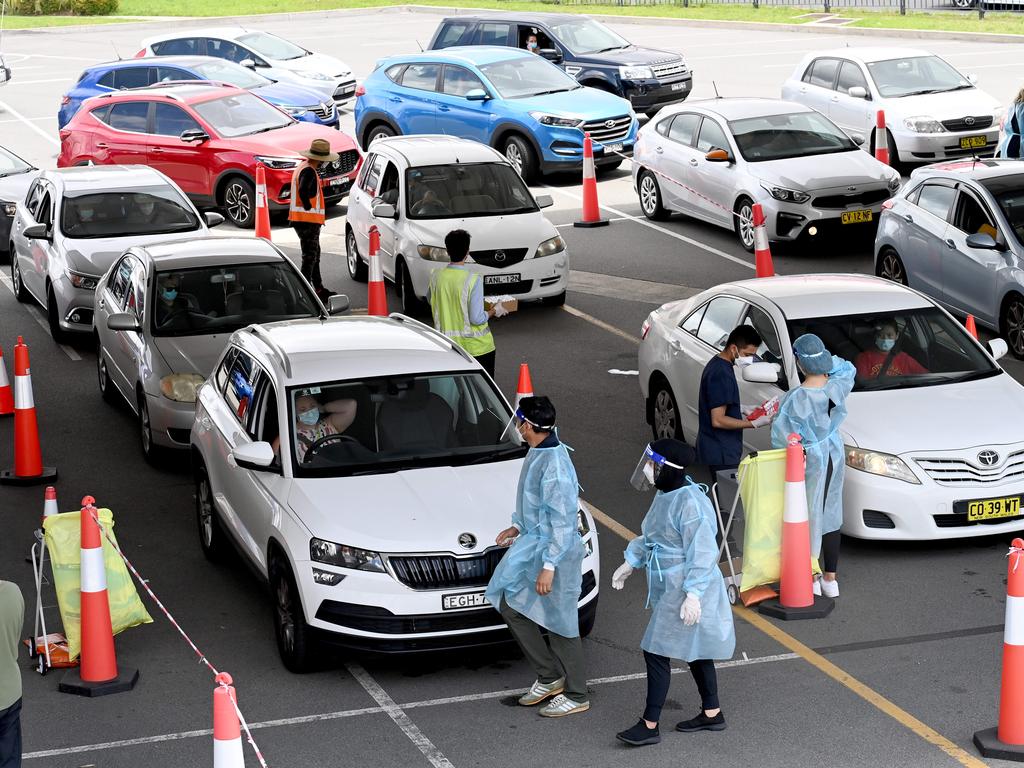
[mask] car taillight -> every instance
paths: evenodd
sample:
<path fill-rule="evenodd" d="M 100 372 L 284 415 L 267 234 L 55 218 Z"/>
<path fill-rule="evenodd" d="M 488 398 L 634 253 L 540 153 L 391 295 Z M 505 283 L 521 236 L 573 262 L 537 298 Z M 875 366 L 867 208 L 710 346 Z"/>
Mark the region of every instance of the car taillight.
<path fill-rule="evenodd" d="M 69 95 L 63 95 L 61 101 L 61 106 L 65 106 L 69 104 L 71 100 Z"/>
<path fill-rule="evenodd" d="M 642 324 L 641 333 L 641 340 L 645 340 L 650 330 L 651 326 L 651 321 L 649 316 Z"/>
<path fill-rule="evenodd" d="M 71 130 L 67 129 L 59 129 L 59 137 L 62 142 L 69 138 L 71 134 Z"/>
<path fill-rule="evenodd" d="M 362 85 L 358 85 L 354 93 L 355 97 L 359 97 L 365 95 L 366 93 L 365 87 Z"/>
<path fill-rule="evenodd" d="M 144 48 L 136 53 L 134 57 L 135 58 L 140 58 L 145 57 L 146 53 L 146 49 Z"/>
<path fill-rule="evenodd" d="M 894 206 L 894 202 L 891 198 L 883 202 L 881 207 L 885 210 L 891 210 Z"/>

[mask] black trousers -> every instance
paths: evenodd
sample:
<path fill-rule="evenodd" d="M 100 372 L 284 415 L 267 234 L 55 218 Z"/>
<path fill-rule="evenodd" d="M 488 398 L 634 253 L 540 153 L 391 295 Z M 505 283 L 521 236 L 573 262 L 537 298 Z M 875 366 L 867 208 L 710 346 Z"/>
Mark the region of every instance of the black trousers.
<path fill-rule="evenodd" d="M 669 658 L 644 651 L 644 657 L 647 668 L 647 699 L 643 719 L 652 722 L 659 722 L 671 683 L 671 670 Z M 701 700 L 702 710 L 710 710 L 719 708 L 717 676 L 713 660 L 693 660 L 688 665 L 697 687 Z"/>
<path fill-rule="evenodd" d="M 14 704 L 0 712 L 0 768 L 20 768 L 22 764 L 22 742 L 20 720 L 22 705 L 22 700 L 18 699 Z"/>
<path fill-rule="evenodd" d="M 305 222 L 291 222 L 293 227 L 299 239 L 302 257 L 301 266 L 301 274 L 317 289 L 321 289 L 323 285 L 320 268 L 320 261 L 321 255 L 320 240 L 321 225 Z"/>
<path fill-rule="evenodd" d="M 492 350 L 491 352 L 474 357 L 483 367 L 492 378 L 494 378 L 495 370 L 496 350 Z"/>
<path fill-rule="evenodd" d="M 841 534 L 838 530 L 823 535 L 821 551 L 823 571 L 833 573 L 837 571 L 840 551 Z"/>

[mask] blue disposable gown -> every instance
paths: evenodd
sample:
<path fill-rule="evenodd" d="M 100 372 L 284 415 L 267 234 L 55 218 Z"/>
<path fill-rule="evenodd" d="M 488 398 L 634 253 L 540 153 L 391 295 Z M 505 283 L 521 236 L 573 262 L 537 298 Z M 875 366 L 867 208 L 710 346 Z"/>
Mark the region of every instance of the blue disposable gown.
<path fill-rule="evenodd" d="M 833 363 L 826 386 L 819 388 L 798 387 L 785 395 L 772 425 L 772 444 L 774 448 L 785 448 L 789 434 L 795 433 L 800 435 L 806 454 L 805 476 L 812 556 L 819 557 L 822 534 L 840 530 L 843 518 L 843 488 L 845 468 L 845 453 L 843 439 L 838 429 L 847 414 L 845 402 L 854 385 L 856 370 L 853 364 L 833 355 Z M 831 480 L 826 482 L 830 460 L 832 468 Z"/>
<path fill-rule="evenodd" d="M 1024 157 L 1024 147 L 1022 147 L 1022 134 L 1024 134 L 1024 102 L 1018 102 L 1014 101 L 1008 109 L 1004 127 L 1004 138 L 997 150 L 997 156 L 1002 158 L 1019 159 Z"/>
<path fill-rule="evenodd" d="M 669 492 L 658 492 L 642 524 L 642 535 L 632 540 L 624 553 L 625 560 L 635 569 L 647 568 L 648 594 L 652 615 L 640 647 L 650 653 L 686 661 L 702 659 L 730 659 L 735 649 L 734 624 L 723 577 L 719 568 L 714 508 L 700 486 L 690 484 Z M 681 605 L 689 593 L 700 598 L 702 614 L 698 624 L 686 626 L 680 616 Z"/>
<path fill-rule="evenodd" d="M 525 458 L 519 481 L 516 510 L 512 522 L 521 531 L 496 569 L 486 589 L 486 597 L 495 608 L 499 608 L 502 596 L 511 608 L 552 632 L 567 637 L 579 637 L 578 604 L 582 584 L 581 567 L 584 556 L 584 544 L 578 532 L 578 479 L 566 448 L 559 444 L 548 448 L 532 448 Z M 534 586 L 545 562 L 555 566 L 552 590 L 547 596 L 538 595 Z"/>

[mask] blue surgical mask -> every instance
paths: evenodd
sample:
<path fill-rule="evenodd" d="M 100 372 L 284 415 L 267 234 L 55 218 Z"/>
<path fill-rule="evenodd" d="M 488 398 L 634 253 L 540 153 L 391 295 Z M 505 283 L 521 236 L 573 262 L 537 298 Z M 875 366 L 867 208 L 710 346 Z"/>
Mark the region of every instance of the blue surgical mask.
<path fill-rule="evenodd" d="M 318 423 L 320 416 L 319 409 L 315 407 L 300 414 L 299 415 L 299 421 L 308 426 L 313 426 Z"/>
<path fill-rule="evenodd" d="M 536 42 L 531 41 L 527 43 L 527 49 L 531 51 L 536 50 L 538 47 L 538 43 Z"/>
<path fill-rule="evenodd" d="M 896 341 L 895 339 L 878 338 L 876 341 L 876 345 L 878 349 L 884 352 L 889 352 L 894 348 Z"/>
<path fill-rule="evenodd" d="M 177 298 L 178 293 L 177 289 L 165 289 L 162 294 L 163 298 L 168 301 L 173 301 Z"/>

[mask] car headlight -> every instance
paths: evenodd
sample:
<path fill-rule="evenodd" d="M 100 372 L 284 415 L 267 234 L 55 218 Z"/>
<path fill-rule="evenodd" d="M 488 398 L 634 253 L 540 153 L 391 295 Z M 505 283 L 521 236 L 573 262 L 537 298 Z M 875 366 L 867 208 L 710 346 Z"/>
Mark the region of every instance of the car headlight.
<path fill-rule="evenodd" d="M 421 244 L 417 246 L 418 255 L 424 259 L 440 262 L 445 262 L 450 260 L 447 250 L 442 247 L 432 246 Z"/>
<path fill-rule="evenodd" d="M 801 204 L 808 202 L 812 196 L 808 193 L 776 186 L 772 186 L 762 183 L 761 186 L 774 198 L 781 201 Z"/>
<path fill-rule="evenodd" d="M 350 569 L 384 573 L 385 569 L 380 554 L 374 552 L 327 541 L 312 537 L 310 541 L 310 556 L 313 561 Z"/>
<path fill-rule="evenodd" d="M 204 377 L 197 374 L 185 374 L 175 373 L 162 378 L 160 382 L 161 394 L 170 400 L 178 402 L 196 402 L 198 389 L 205 381 Z"/>
<path fill-rule="evenodd" d="M 896 172 L 888 180 L 887 184 L 889 191 L 894 193 L 899 190 L 902 182 L 902 178 L 898 172 Z"/>
<path fill-rule="evenodd" d="M 88 290 L 94 290 L 97 286 L 98 282 L 100 278 L 98 277 L 82 273 L 67 269 L 66 273 L 72 285 L 77 288 Z"/>
<path fill-rule="evenodd" d="M 630 80 L 653 79 L 654 75 L 651 66 L 619 66 L 619 72 L 620 78 L 624 80 Z"/>
<path fill-rule="evenodd" d="M 560 116 L 537 111 L 529 112 L 533 118 L 543 125 L 547 126 L 569 128 L 575 128 L 579 127 L 583 124 L 583 120 L 579 118 Z"/>
<path fill-rule="evenodd" d="M 269 156 L 255 156 L 255 160 L 261 163 L 268 168 L 276 170 L 286 170 L 295 168 L 301 163 L 300 159 L 296 158 Z M 293 114 L 290 110 L 296 108 L 287 108 L 289 114 Z M 301 111 L 305 111 L 303 108 Z"/>
<path fill-rule="evenodd" d="M 319 81 L 328 81 L 333 79 L 331 77 L 318 72 L 310 71 L 296 71 L 296 74 L 301 77 Z"/>
<path fill-rule="evenodd" d="M 294 117 L 298 117 L 310 110 L 306 107 L 300 106 L 282 106 L 280 107 L 290 115 Z"/>
<path fill-rule="evenodd" d="M 0 208 L 2 208 L 4 214 L 11 218 L 15 217 L 17 205 L 16 202 L 0 201 Z"/>
<path fill-rule="evenodd" d="M 847 466 L 867 473 L 896 479 L 913 484 L 921 484 L 920 480 L 916 477 L 905 462 L 897 456 L 879 452 L 866 450 L 850 446 L 845 446 Z"/>
<path fill-rule="evenodd" d="M 566 246 L 564 241 L 561 237 L 556 235 L 540 244 L 537 249 L 535 256 L 538 258 L 550 256 L 565 250 Z"/>
<path fill-rule="evenodd" d="M 903 124 L 908 130 L 919 133 L 943 133 L 947 131 L 940 122 L 929 116 L 915 116 L 904 119 Z"/>

